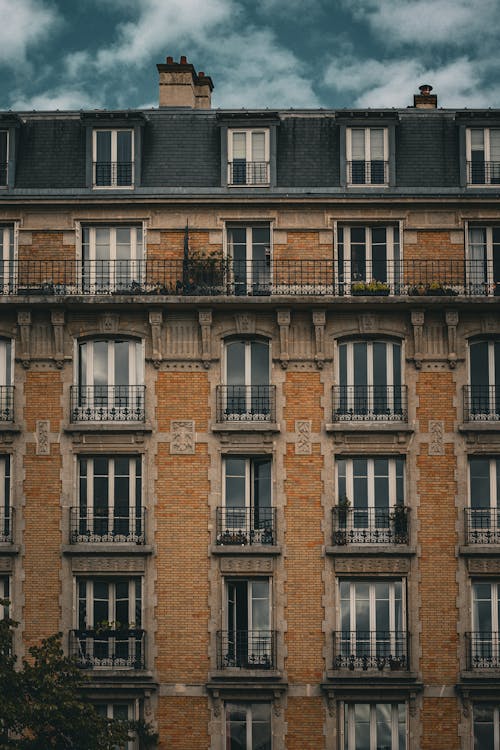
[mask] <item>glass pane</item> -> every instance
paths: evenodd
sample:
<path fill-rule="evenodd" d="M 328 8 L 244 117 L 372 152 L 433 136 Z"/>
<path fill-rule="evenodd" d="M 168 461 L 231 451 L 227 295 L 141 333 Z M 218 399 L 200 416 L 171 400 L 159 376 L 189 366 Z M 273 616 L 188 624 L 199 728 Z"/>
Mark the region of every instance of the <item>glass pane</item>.
<path fill-rule="evenodd" d="M 227 385 L 245 385 L 245 342 L 237 341 L 227 345 L 226 350 Z"/>
<path fill-rule="evenodd" d="M 370 156 L 371 160 L 384 160 L 384 129 L 375 128 L 371 128 L 370 131 L 370 149 L 371 151 Z"/>
<path fill-rule="evenodd" d="M 500 130 L 496 129 L 490 129 L 490 161 L 495 162 L 500 162 Z"/>
<path fill-rule="evenodd" d="M 130 163 L 132 160 L 132 132 L 119 130 L 117 133 L 117 163 Z"/>
<path fill-rule="evenodd" d="M 251 385 L 267 385 L 269 382 L 269 346 L 267 343 L 253 342 L 251 344 Z"/>
<path fill-rule="evenodd" d="M 111 163 L 111 131 L 96 131 L 96 161 L 100 162 Z"/>
<path fill-rule="evenodd" d="M 484 129 L 477 129 L 475 128 L 470 130 L 471 150 L 479 150 L 484 151 Z"/>
<path fill-rule="evenodd" d="M 352 156 L 352 161 L 359 160 L 365 160 L 365 129 L 352 129 L 351 132 Z"/>
<path fill-rule="evenodd" d="M 251 160 L 255 162 L 260 162 L 265 161 L 265 133 L 261 132 L 252 132 L 252 151 Z"/>
<path fill-rule="evenodd" d="M 479 342 L 470 345 L 470 370 L 471 384 L 473 388 L 476 386 L 487 386 L 489 383 L 488 342 Z"/>
<path fill-rule="evenodd" d="M 238 159 L 246 159 L 246 132 L 233 132 L 233 158 Z"/>
<path fill-rule="evenodd" d="M 472 458 L 470 461 L 470 502 L 471 508 L 490 508 L 490 460 L 481 458 Z"/>
<path fill-rule="evenodd" d="M 114 344 L 115 364 L 114 381 L 114 385 L 119 386 L 132 384 L 129 369 L 129 347 L 135 345 L 125 341 L 116 341 Z M 126 394 L 117 394 L 121 396 Z"/>
<path fill-rule="evenodd" d="M 99 385 L 108 386 L 108 342 L 104 341 L 95 341 L 93 344 L 93 365 L 94 375 L 93 384 L 97 386 Z"/>
<path fill-rule="evenodd" d="M 253 501 L 255 508 L 269 508 L 271 505 L 271 460 L 256 460 L 254 463 L 254 494 Z M 266 520 L 270 520 L 270 516 L 268 516 Z M 266 516 L 262 519 L 265 520 Z"/>
<path fill-rule="evenodd" d="M 355 704 L 354 709 L 355 735 L 355 750 L 370 750 L 370 704 Z"/>

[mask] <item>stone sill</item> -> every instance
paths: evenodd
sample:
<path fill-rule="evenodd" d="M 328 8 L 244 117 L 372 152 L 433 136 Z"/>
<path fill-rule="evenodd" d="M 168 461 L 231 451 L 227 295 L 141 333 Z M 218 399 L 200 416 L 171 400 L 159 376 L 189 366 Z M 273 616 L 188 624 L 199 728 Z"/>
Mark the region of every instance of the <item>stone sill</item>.
<path fill-rule="evenodd" d="M 414 432 L 414 428 L 407 423 L 401 422 L 386 422 L 370 421 L 366 421 L 325 423 L 325 428 L 326 432 L 335 433 L 342 433 L 346 432 L 353 433 L 377 432 L 392 433 L 401 433 L 410 434 Z"/>
<path fill-rule="evenodd" d="M 22 430 L 18 424 L 14 422 L 0 422 L 0 433 L 20 433 Z"/>
<path fill-rule="evenodd" d="M 368 682 L 378 685 L 383 685 L 388 682 L 407 683 L 411 683 L 416 682 L 418 677 L 416 673 L 405 670 L 394 670 L 380 671 L 376 669 L 368 670 L 358 670 L 326 669 L 326 675 L 327 679 L 340 683 L 344 686 L 351 685 L 356 687 L 359 682 L 364 689 Z"/>
<path fill-rule="evenodd" d="M 483 545 L 479 544 L 459 545 L 459 554 L 465 557 L 496 557 L 500 556 L 500 544 L 492 544 Z"/>
<path fill-rule="evenodd" d="M 482 422 L 479 421 L 475 422 L 464 422 L 458 426 L 458 431 L 463 433 L 474 432 L 500 432 L 500 421 L 492 421 L 490 422 L 486 421 Z"/>
<path fill-rule="evenodd" d="M 231 433 L 279 433 L 281 430 L 279 423 L 269 422 L 245 422 L 232 422 L 214 423 L 211 427 L 212 432 L 222 433 L 226 432 Z"/>
<path fill-rule="evenodd" d="M 96 687 L 103 689 L 109 686 L 112 689 L 136 690 L 142 688 L 151 690 L 155 685 L 152 671 L 147 670 L 93 669 L 82 669 L 81 671 L 88 676 L 83 686 L 85 690 L 91 690 Z"/>
<path fill-rule="evenodd" d="M 0 557 L 5 556 L 14 556 L 20 553 L 20 545 L 12 543 L 0 543 Z"/>
<path fill-rule="evenodd" d="M 63 431 L 68 434 L 89 433 L 98 433 L 102 432 L 109 433 L 152 433 L 153 429 L 151 423 L 131 422 L 82 422 L 80 423 L 76 422 L 74 423 L 67 423 L 63 425 Z"/>
<path fill-rule="evenodd" d="M 154 551 L 153 546 L 145 544 L 139 544 L 128 542 L 117 542 L 115 543 L 77 543 L 62 546 L 62 553 L 69 556 L 99 556 L 142 555 L 151 555 Z"/>
<path fill-rule="evenodd" d="M 254 545 L 211 545 L 210 551 L 213 555 L 228 556 L 244 556 L 248 555 L 255 556 L 277 556 L 281 554 L 282 550 L 280 545 L 260 545 L 256 544 Z"/>
<path fill-rule="evenodd" d="M 331 545 L 325 547 L 325 554 L 340 557 L 362 556 L 363 557 L 410 557 L 416 555 L 416 550 L 414 546 L 402 545 L 364 544 L 360 545 L 353 544 L 351 545 Z"/>

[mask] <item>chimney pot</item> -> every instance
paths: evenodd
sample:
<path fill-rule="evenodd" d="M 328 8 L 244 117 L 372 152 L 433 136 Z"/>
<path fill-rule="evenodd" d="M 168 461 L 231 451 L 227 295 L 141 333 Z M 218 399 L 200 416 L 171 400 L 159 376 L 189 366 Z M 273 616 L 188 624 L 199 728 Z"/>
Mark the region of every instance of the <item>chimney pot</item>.
<path fill-rule="evenodd" d="M 166 57 L 166 63 L 156 65 L 159 75 L 159 107 L 186 107 L 194 109 L 210 109 L 211 103 L 211 93 L 213 89 L 213 82 L 202 70 L 198 75 L 193 65 L 187 62 L 187 57 L 182 55 L 179 62 L 175 62 L 172 56 Z"/>
<path fill-rule="evenodd" d="M 413 107 L 421 109 L 437 109 L 437 97 L 435 94 L 431 94 L 433 87 L 428 84 L 423 84 L 419 86 L 419 94 L 414 95 L 414 102 Z"/>
<path fill-rule="evenodd" d="M 167 56 L 166 59 L 166 63 L 169 64 L 173 64 L 174 61 L 172 56 Z"/>
<path fill-rule="evenodd" d="M 203 78 L 205 75 L 203 71 L 199 71 L 198 74 L 198 76 L 199 78 Z"/>
<path fill-rule="evenodd" d="M 429 95 L 433 88 L 432 86 L 427 84 L 422 84 L 424 85 L 419 86 L 420 93 L 425 96 Z"/>
<path fill-rule="evenodd" d="M 180 57 L 180 64 L 187 64 L 187 59 L 184 55 Z"/>

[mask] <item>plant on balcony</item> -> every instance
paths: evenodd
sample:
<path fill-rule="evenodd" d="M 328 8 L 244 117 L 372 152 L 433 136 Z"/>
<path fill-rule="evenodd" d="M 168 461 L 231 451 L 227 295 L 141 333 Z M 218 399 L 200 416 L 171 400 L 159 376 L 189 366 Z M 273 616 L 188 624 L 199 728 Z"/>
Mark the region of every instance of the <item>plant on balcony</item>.
<path fill-rule="evenodd" d="M 352 284 L 351 291 L 353 295 L 364 296 L 387 296 L 390 292 L 390 288 L 387 283 L 373 279 L 370 281 L 359 281 Z"/>
<path fill-rule="evenodd" d="M 395 504 L 389 515 L 389 519 L 391 523 L 395 543 L 402 544 L 408 543 L 408 526 L 406 510 L 404 506 L 400 504 Z"/>
<path fill-rule="evenodd" d="M 341 545 L 347 544 L 347 522 L 349 509 L 351 505 L 349 498 L 346 496 L 341 496 L 338 501 L 337 508 L 337 516 L 338 526 L 334 534 L 334 544 Z"/>
<path fill-rule="evenodd" d="M 426 285 L 426 294 L 430 296 L 455 296 L 459 293 L 451 286 L 437 281 Z"/>
<path fill-rule="evenodd" d="M 178 279 L 176 285 L 177 293 L 182 294 L 195 295 L 199 294 L 208 295 L 220 294 L 224 283 L 226 266 L 226 262 L 222 250 L 216 250 L 209 252 L 205 250 L 195 250 L 189 252 L 189 258 L 183 261 L 183 268 L 182 279 Z"/>
<path fill-rule="evenodd" d="M 247 534 L 241 530 L 230 530 L 226 529 L 219 537 L 219 544 L 224 545 L 245 545 L 248 543 Z"/>

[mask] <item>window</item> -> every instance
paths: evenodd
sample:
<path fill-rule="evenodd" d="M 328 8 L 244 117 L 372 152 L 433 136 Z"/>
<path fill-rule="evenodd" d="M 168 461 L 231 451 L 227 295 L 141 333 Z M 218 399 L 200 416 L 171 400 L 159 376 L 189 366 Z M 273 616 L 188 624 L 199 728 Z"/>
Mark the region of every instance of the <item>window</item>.
<path fill-rule="evenodd" d="M 500 295 L 500 227 L 470 227 L 468 235 L 468 290 L 470 294 L 487 294 Z"/>
<path fill-rule="evenodd" d="M 94 129 L 93 134 L 93 187 L 132 187 L 134 183 L 134 147 L 133 130 L 127 129 Z"/>
<path fill-rule="evenodd" d="M 398 293 L 401 280 L 401 263 L 398 226 L 376 227 L 346 227 L 338 227 L 337 234 L 337 249 L 339 292 L 344 294 L 391 293 Z M 365 286 L 370 282 L 380 282 L 376 285 Z M 370 287 L 378 287 L 371 290 Z"/>
<path fill-rule="evenodd" d="M 472 632 L 470 636 L 470 665 L 473 669 L 500 668 L 499 632 L 500 606 L 500 584 L 496 582 L 477 581 L 473 583 L 472 588 L 473 609 L 472 614 Z"/>
<path fill-rule="evenodd" d="M 15 246 L 15 234 L 13 225 L 0 225 L 0 292 L 6 294 L 10 294 L 15 291 L 16 277 L 16 270 L 15 261 L 16 257 Z M 29 266 L 29 260 L 26 264 L 22 270 L 28 270 Z"/>
<path fill-rule="evenodd" d="M 335 544 L 358 543 L 408 543 L 408 527 L 404 497 L 404 459 L 400 457 L 393 458 L 379 457 L 368 458 L 360 457 L 357 458 L 338 458 L 337 463 L 337 506 L 335 510 L 334 540 Z"/>
<path fill-rule="evenodd" d="M 268 341 L 238 339 L 228 342 L 225 347 L 225 385 L 219 389 L 218 398 L 218 421 L 271 421 L 275 418 L 274 395 L 274 388 L 269 384 L 270 372 L 270 358 L 269 345 Z"/>
<path fill-rule="evenodd" d="M 73 390 L 72 409 L 72 421 L 144 421 L 143 349 L 141 342 L 119 339 L 105 340 L 84 341 L 78 344 L 78 383 Z"/>
<path fill-rule="evenodd" d="M 401 345 L 397 343 L 372 340 L 343 343 L 339 345 L 339 386 L 334 387 L 334 421 L 364 421 L 368 420 L 387 421 L 403 421 L 407 419 L 406 400 L 406 388 L 402 386 L 401 359 Z"/>
<path fill-rule="evenodd" d="M 13 539 L 13 531 L 12 527 L 13 521 L 12 514 L 10 484 L 10 455 L 0 456 L 0 542 L 10 543 Z"/>
<path fill-rule="evenodd" d="M 96 710 L 103 716 L 108 719 L 123 722 L 132 722 L 138 720 L 135 703 L 121 702 L 119 703 L 101 703 L 95 704 Z M 117 747 L 116 750 L 137 750 L 138 746 L 137 741 L 132 739 L 123 746 Z"/>
<path fill-rule="evenodd" d="M 475 703 L 473 709 L 474 750 L 500 750 L 500 707 L 498 704 L 486 703 Z"/>
<path fill-rule="evenodd" d="M 273 544 L 275 531 L 274 510 L 271 506 L 271 459 L 266 457 L 247 458 L 236 456 L 226 456 L 223 461 L 223 472 L 224 476 L 223 493 L 224 507 L 220 509 L 217 527 L 217 544 Z"/>
<path fill-rule="evenodd" d="M 351 185 L 388 185 L 388 128 L 373 128 L 347 128 L 346 134 L 347 164 L 347 182 Z"/>
<path fill-rule="evenodd" d="M 474 457 L 469 460 L 469 507 L 466 512 L 466 541 L 470 544 L 500 544 L 500 458 L 480 457 Z"/>
<path fill-rule="evenodd" d="M 271 707 L 269 703 L 225 703 L 225 750 L 271 750 L 272 746 L 271 719 Z"/>
<path fill-rule="evenodd" d="M 229 268 L 229 283 L 234 295 L 255 295 L 270 294 L 271 288 L 271 247 L 270 226 L 227 226 L 227 252 Z"/>
<path fill-rule="evenodd" d="M 10 585 L 9 578 L 5 576 L 0 576 L 0 600 L 9 600 L 10 596 Z M 5 619 L 9 614 L 9 604 L 0 607 L 0 620 Z"/>
<path fill-rule="evenodd" d="M 228 134 L 228 184 L 233 186 L 242 185 L 253 186 L 268 185 L 270 181 L 269 129 L 229 129 Z"/>
<path fill-rule="evenodd" d="M 466 132 L 467 170 L 467 183 L 470 185 L 496 185 L 500 184 L 500 128 L 469 128 Z"/>
<path fill-rule="evenodd" d="M 226 630 L 221 633 L 219 656 L 219 668 L 269 669 L 275 666 L 275 643 L 274 635 L 270 628 L 271 615 L 270 606 L 270 580 L 265 578 L 251 580 L 245 579 L 230 580 L 226 582 L 226 595 L 225 608 Z"/>
<path fill-rule="evenodd" d="M 8 183 L 9 139 L 7 130 L 0 130 L 0 187 L 6 187 Z"/>
<path fill-rule="evenodd" d="M 79 508 L 73 509 L 72 524 L 72 542 L 123 542 L 144 543 L 144 512 L 141 498 L 142 462 L 139 456 L 119 456 L 115 457 L 99 456 L 79 457 Z"/>
<path fill-rule="evenodd" d="M 143 667 L 144 657 L 144 633 L 141 629 L 142 609 L 141 578 L 112 579 L 77 579 L 77 630 L 73 631 L 74 644 L 74 653 L 81 666 L 95 668 L 116 667 L 139 668 Z"/>
<path fill-rule="evenodd" d="M 13 374 L 13 350 L 12 342 L 7 339 L 0 339 L 0 422 L 6 422 L 13 421 L 14 415 L 14 397 Z"/>
<path fill-rule="evenodd" d="M 500 341 L 478 341 L 470 344 L 470 386 L 466 387 L 465 418 L 474 421 L 500 420 Z"/>
<path fill-rule="evenodd" d="M 144 264 L 143 231 L 142 227 L 82 227 L 82 271 L 83 291 L 89 293 L 130 292 L 139 291 L 144 280 Z"/>
<path fill-rule="evenodd" d="M 334 666 L 338 668 L 354 670 L 376 669 L 380 671 L 384 669 L 408 669 L 408 660 L 404 588 L 402 580 L 390 581 L 350 581 L 344 580 L 339 582 L 340 598 L 340 613 L 341 631 L 336 634 Z"/>
<path fill-rule="evenodd" d="M 344 750 L 406 750 L 406 705 L 402 703 L 397 704 L 385 703 L 358 703 L 344 705 Z"/>

